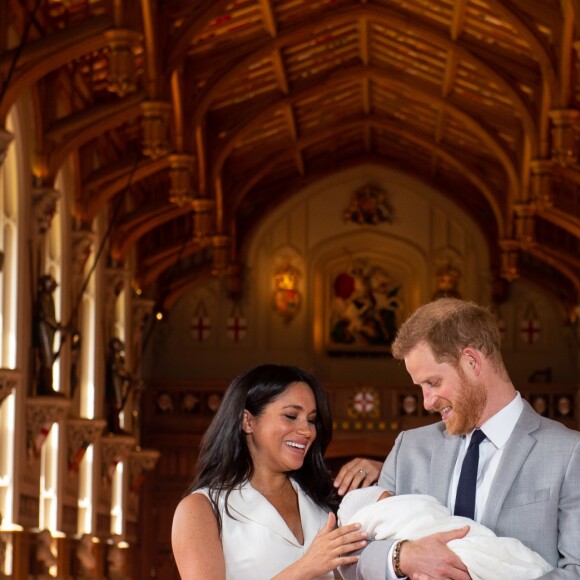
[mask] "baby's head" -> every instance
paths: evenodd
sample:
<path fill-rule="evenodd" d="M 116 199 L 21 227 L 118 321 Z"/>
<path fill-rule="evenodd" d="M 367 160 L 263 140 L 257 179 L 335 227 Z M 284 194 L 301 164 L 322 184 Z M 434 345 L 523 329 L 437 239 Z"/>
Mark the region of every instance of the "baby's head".
<path fill-rule="evenodd" d="M 370 487 L 353 490 L 345 495 L 341 502 L 338 512 L 339 525 L 343 525 L 356 522 L 355 516 L 359 510 L 377 501 L 391 496 L 393 494 L 378 486 L 370 486 Z"/>

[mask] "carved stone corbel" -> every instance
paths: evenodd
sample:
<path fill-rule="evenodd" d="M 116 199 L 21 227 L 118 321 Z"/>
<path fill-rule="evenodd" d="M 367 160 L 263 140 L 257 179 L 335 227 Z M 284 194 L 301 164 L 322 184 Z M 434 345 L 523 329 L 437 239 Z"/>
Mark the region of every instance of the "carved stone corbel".
<path fill-rule="evenodd" d="M 12 392 L 18 385 L 20 381 L 21 377 L 20 371 L 12 369 L 0 369 L 0 405 Z"/>
<path fill-rule="evenodd" d="M 60 192 L 50 187 L 42 186 L 32 188 L 32 197 L 33 201 L 32 208 L 32 213 L 34 221 L 33 231 L 38 236 L 43 236 L 50 228 L 52 220 L 56 211 L 57 203 L 60 198 Z"/>
<path fill-rule="evenodd" d="M 68 455 L 68 463 L 69 471 L 76 472 L 85 453 L 87 448 L 96 441 L 103 431 L 107 422 L 103 419 L 71 418 L 66 421 L 67 431 Z"/>
<path fill-rule="evenodd" d="M 128 457 L 131 450 L 135 448 L 136 442 L 135 437 L 128 435 L 121 435 L 109 434 L 101 439 L 102 450 L 103 475 L 109 479 L 111 479 L 116 467 L 119 462 L 123 461 Z"/>
<path fill-rule="evenodd" d="M 7 154 L 8 148 L 10 144 L 14 138 L 13 134 L 2 128 L 0 128 L 0 168 L 5 160 Z"/>
<path fill-rule="evenodd" d="M 144 472 L 154 470 L 160 456 L 160 452 L 152 449 L 147 449 L 137 448 L 129 454 L 129 488 L 131 492 L 137 494 L 139 491 L 144 479 Z"/>
<path fill-rule="evenodd" d="M 29 398 L 26 402 L 26 420 L 28 440 L 27 444 L 30 461 L 38 457 L 40 450 L 53 424 L 61 421 L 65 418 L 71 403 L 70 399 L 63 396 L 40 396 Z"/>

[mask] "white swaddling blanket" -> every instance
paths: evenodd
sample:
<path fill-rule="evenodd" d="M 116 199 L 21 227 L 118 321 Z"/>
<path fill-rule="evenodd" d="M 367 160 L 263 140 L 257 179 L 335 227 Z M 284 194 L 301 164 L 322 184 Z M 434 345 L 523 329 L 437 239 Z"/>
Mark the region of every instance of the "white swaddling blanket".
<path fill-rule="evenodd" d="M 358 522 L 369 535 L 369 539 L 402 539 L 415 540 L 434 533 L 455 530 L 469 524 L 470 530 L 466 537 L 450 541 L 447 546 L 457 554 L 468 569 L 473 580 L 533 580 L 553 569 L 539 554 L 528 548 L 517 539 L 505 537 L 498 537 L 488 528 L 468 518 L 451 515 L 448 509 L 431 496 L 425 495 L 400 495 L 377 501 L 384 489 L 377 486 L 351 491 L 342 500 L 338 514 L 340 525 Z"/>

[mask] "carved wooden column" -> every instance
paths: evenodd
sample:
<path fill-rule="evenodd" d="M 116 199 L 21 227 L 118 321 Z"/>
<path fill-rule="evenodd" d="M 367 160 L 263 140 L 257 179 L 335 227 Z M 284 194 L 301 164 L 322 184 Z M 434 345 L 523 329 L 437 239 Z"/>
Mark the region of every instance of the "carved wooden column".
<path fill-rule="evenodd" d="M 14 135 L 6 130 L 0 127 L 0 168 L 5 160 L 7 154 L 8 148 L 14 137 Z"/>
<path fill-rule="evenodd" d="M 530 165 L 531 173 L 530 187 L 531 189 L 531 197 L 540 209 L 547 209 L 551 208 L 553 204 L 552 187 L 552 180 L 553 160 L 540 159 L 531 161 Z"/>
<path fill-rule="evenodd" d="M 139 44 L 142 39 L 142 35 L 135 31 L 117 28 L 105 31 L 104 35 L 108 42 L 109 48 L 109 69 L 107 77 L 108 86 L 108 90 L 117 94 L 120 98 L 137 90 L 136 70 L 135 57 L 133 51 L 133 46 Z"/>
<path fill-rule="evenodd" d="M 551 111 L 549 114 L 552 124 L 552 158 L 561 165 L 566 166 L 575 164 L 578 158 L 578 128 L 580 117 L 580 111 L 573 109 L 562 109 Z"/>
<path fill-rule="evenodd" d="M 505 239 L 500 241 L 500 247 L 502 251 L 501 258 L 501 277 L 511 282 L 519 277 L 518 261 L 519 251 L 519 244 L 516 240 Z"/>
<path fill-rule="evenodd" d="M 185 154 L 173 154 L 169 156 L 170 164 L 169 174 L 171 183 L 169 194 L 169 201 L 180 207 L 190 204 L 193 199 L 193 178 L 195 170 L 195 164 L 196 160 L 194 156 Z"/>
<path fill-rule="evenodd" d="M 165 102 L 157 101 L 147 101 L 142 103 L 143 115 L 143 154 L 152 159 L 157 159 L 169 153 L 170 149 L 169 138 L 169 125 L 170 121 L 171 105 Z"/>
<path fill-rule="evenodd" d="M 194 212 L 193 218 L 194 224 L 194 238 L 198 239 L 202 243 L 206 241 L 208 237 L 214 229 L 213 217 L 213 213 L 215 205 L 215 201 L 207 198 L 201 198 L 192 200 L 192 205 Z"/>
<path fill-rule="evenodd" d="M 213 261 L 212 274 L 215 276 L 223 276 L 227 271 L 230 260 L 230 245 L 231 241 L 229 236 L 221 235 L 217 235 L 212 237 L 213 253 Z"/>
<path fill-rule="evenodd" d="M 531 204 L 517 204 L 513 207 L 516 214 L 515 227 L 516 225 L 516 236 L 522 249 L 526 249 L 534 245 L 535 241 L 535 236 L 534 232 L 535 224 L 535 207 Z"/>
<path fill-rule="evenodd" d="M 0 405 L 12 392 L 20 383 L 21 375 L 20 371 L 12 369 L 0 369 Z"/>

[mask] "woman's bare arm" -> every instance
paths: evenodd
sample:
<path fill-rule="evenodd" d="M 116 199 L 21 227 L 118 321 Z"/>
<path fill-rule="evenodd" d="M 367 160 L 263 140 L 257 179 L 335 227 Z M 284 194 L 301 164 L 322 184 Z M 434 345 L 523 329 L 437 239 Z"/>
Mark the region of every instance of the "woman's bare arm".
<path fill-rule="evenodd" d="M 182 580 L 196 580 L 200 578 L 210 578 L 214 580 L 225 580 L 225 564 L 222 545 L 218 529 L 217 520 L 211 504 L 207 497 L 199 492 L 188 496 L 181 500 L 174 514 L 172 530 L 172 547 L 176 563 Z"/>

